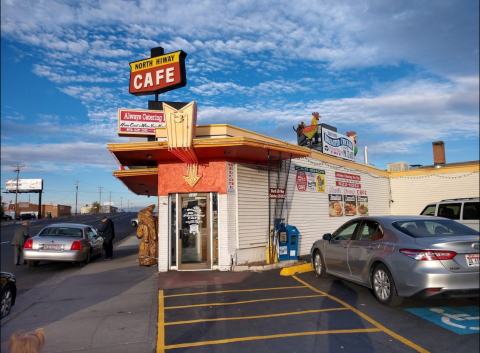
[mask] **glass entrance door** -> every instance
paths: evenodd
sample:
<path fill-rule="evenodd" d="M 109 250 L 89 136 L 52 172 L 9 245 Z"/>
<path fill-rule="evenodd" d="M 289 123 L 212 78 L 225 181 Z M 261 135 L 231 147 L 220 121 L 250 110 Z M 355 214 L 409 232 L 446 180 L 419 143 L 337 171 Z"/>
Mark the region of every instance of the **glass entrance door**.
<path fill-rule="evenodd" d="M 177 258 L 178 268 L 182 270 L 189 269 L 211 269 L 211 257 L 210 215 L 210 209 L 209 194 L 205 193 L 191 194 L 179 195 L 178 216 L 179 235 L 178 244 L 178 254 Z"/>

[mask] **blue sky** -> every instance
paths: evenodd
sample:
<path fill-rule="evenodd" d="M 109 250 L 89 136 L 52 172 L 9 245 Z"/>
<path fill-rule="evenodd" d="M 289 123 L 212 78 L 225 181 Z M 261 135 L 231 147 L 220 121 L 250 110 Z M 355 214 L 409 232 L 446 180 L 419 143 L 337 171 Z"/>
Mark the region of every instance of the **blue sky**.
<path fill-rule="evenodd" d="M 1 0 L 1 186 L 5 192 L 5 179 L 16 178 L 11 165 L 22 164 L 20 178 L 44 179 L 43 202 L 75 205 L 75 180 L 79 180 L 78 205 L 85 205 L 99 200 L 98 188 L 102 187 L 102 200 L 139 207 L 155 203 L 154 199 L 134 195 L 110 173 L 119 167 L 105 146 L 110 142 L 128 142 L 128 138 L 117 136 L 117 108 L 146 108 L 153 96 L 136 97 L 128 93 L 129 62 L 148 58 L 152 47 L 163 46 L 166 53 L 179 50 L 186 51 L 187 86 L 161 95 L 159 100 L 188 102 L 195 100 L 198 105 L 198 124 L 226 123 L 294 143 L 297 137 L 291 127 L 309 121 L 314 110 L 321 114 L 320 122 L 335 126 L 341 134 L 353 130 L 357 132 L 359 152 L 356 159 L 363 163 L 363 146 L 368 146 L 369 162 L 384 170 L 389 162 L 404 161 L 410 164 L 433 165 L 432 141 L 445 141 L 447 162 L 479 160 L 479 5 L 477 1 L 463 0 L 388 1 L 376 0 L 354 1 L 336 0 L 314 1 L 215 1 L 25 0 Z M 28 201 L 28 194 L 22 194 L 18 200 Z M 30 194 L 30 202 L 37 202 L 37 195 Z M 10 195 L 2 194 L 8 202 Z"/>

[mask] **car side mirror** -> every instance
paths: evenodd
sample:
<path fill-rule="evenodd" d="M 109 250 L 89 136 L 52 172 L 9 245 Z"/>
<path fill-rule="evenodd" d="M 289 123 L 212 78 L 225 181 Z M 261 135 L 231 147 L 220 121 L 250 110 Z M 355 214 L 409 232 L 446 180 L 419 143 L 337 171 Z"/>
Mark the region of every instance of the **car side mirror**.
<path fill-rule="evenodd" d="M 329 233 L 327 233 L 323 235 L 323 239 L 326 240 L 331 241 L 331 239 L 332 235 Z"/>

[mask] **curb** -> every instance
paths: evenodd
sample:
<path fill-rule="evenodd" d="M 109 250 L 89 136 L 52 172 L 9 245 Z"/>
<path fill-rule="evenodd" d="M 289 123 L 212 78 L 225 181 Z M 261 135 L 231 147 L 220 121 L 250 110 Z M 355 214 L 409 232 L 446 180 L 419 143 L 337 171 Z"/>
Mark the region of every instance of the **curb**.
<path fill-rule="evenodd" d="M 283 276 L 291 276 L 302 273 L 314 271 L 310 263 L 306 263 L 306 264 L 295 266 L 284 268 L 281 270 L 280 275 Z"/>
<path fill-rule="evenodd" d="M 264 271 L 282 268 L 294 266 L 295 267 L 299 267 L 296 265 L 302 265 L 306 262 L 303 260 L 288 260 L 286 261 L 277 262 L 275 263 L 266 265 L 254 266 L 245 265 L 235 266 L 232 267 L 232 272 L 237 272 L 254 271 L 252 272 Z"/>

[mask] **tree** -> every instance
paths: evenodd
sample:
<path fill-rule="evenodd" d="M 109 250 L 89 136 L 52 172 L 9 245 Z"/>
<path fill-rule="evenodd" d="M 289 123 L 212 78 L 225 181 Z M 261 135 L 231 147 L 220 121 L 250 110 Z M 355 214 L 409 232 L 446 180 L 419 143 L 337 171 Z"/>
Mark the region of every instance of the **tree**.
<path fill-rule="evenodd" d="M 100 206 L 99 202 L 93 202 L 89 212 L 91 213 L 89 214 L 96 214 L 100 213 Z"/>

